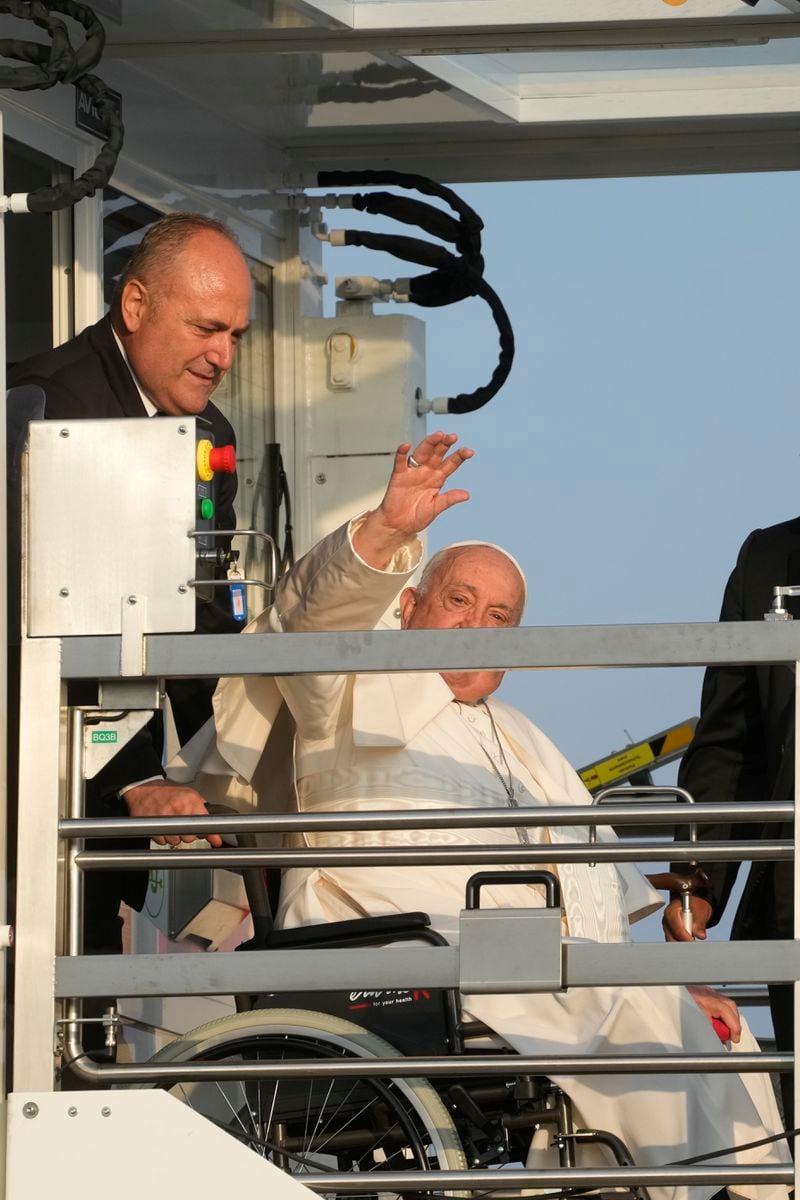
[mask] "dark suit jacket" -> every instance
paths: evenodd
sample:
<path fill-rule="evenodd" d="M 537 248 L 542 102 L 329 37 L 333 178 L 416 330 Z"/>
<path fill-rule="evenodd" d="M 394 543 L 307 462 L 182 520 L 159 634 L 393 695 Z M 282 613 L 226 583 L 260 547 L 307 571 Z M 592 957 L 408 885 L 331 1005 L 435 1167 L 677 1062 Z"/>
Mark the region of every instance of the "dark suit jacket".
<path fill-rule="evenodd" d="M 8 387 L 32 383 L 42 387 L 46 396 L 46 419 L 111 418 L 148 418 L 136 385 L 114 339 L 110 318 L 106 317 L 65 344 L 16 365 L 9 373 Z M 127 812 L 117 795 L 119 788 L 148 777 L 163 774 L 161 763 L 163 744 L 162 722 L 158 717 L 126 746 L 87 788 L 87 812 L 96 815 Z M 171 680 L 168 689 L 179 738 L 183 744 L 210 716 L 213 681 Z M 197 630 L 204 633 L 237 632 L 241 626 L 231 618 L 226 589 L 217 589 L 214 601 L 197 601 Z M 235 527 L 234 500 L 238 483 L 235 475 L 218 475 L 215 525 L 218 529 Z M 146 877 L 140 872 L 117 873 L 121 897 L 136 907 L 142 907 Z M 202 417 L 210 423 L 217 446 L 235 442 L 233 427 L 213 403 L 209 403 Z"/>
<path fill-rule="evenodd" d="M 794 793 L 794 672 L 789 666 L 764 664 L 756 667 L 708 667 L 703 686 L 700 720 L 693 740 L 681 764 L 678 782 L 700 802 L 749 802 L 792 801 Z M 800 518 L 751 533 L 743 545 L 725 591 L 720 620 L 761 621 L 771 605 L 774 585 L 800 583 Z M 791 935 L 791 864 L 753 863 L 733 924 L 732 936 L 742 939 Z M 754 839 L 792 836 L 785 826 L 754 823 L 699 826 L 699 837 Z M 739 863 L 701 864 L 712 881 L 713 925 L 722 915 L 738 871 Z M 800 615 L 800 603 L 791 599 L 785 603 L 796 620 Z"/>

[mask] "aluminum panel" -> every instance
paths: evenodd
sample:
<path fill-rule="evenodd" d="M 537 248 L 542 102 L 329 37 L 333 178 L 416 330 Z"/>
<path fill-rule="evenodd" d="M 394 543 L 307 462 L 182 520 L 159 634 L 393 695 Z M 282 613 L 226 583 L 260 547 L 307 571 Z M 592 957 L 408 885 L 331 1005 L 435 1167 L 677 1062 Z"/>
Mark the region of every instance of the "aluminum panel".
<path fill-rule="evenodd" d="M 283 1172 L 163 1090 L 123 1090 L 46 1093 L 31 1090 L 15 1093 L 9 1099 L 7 1173 L 7 1200 L 57 1197 L 62 1200 L 140 1200 L 144 1197 L 189 1195 L 194 1200 L 216 1200 L 235 1191 L 239 1195 L 284 1200 L 310 1200 L 310 1194 L 299 1181 Z"/>
<path fill-rule="evenodd" d="M 195 421 L 188 418 L 168 418 L 161 420 L 90 420 L 31 423 L 28 458 L 28 490 L 29 494 L 27 600 L 28 633 L 33 637 L 89 634 L 121 634 L 123 608 L 132 596 L 143 617 L 143 632 L 187 632 L 195 629 L 195 594 L 185 583 L 194 576 L 195 546 L 187 534 L 195 526 Z"/>
<path fill-rule="evenodd" d="M 463 909 L 459 923 L 460 969 L 460 991 L 465 994 L 549 992 L 562 989 L 561 908 L 527 909 Z"/>

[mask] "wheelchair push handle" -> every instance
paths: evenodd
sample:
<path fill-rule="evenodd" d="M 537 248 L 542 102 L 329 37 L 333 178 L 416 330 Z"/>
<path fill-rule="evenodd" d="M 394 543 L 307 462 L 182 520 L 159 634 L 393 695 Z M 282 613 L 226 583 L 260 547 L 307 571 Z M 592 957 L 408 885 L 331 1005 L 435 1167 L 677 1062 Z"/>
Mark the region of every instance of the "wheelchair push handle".
<path fill-rule="evenodd" d="M 467 881 L 465 897 L 465 906 L 467 910 L 480 909 L 480 891 L 483 886 L 500 885 L 510 886 L 520 884 L 539 884 L 544 886 L 547 907 L 560 909 L 561 897 L 559 881 L 552 872 L 540 870 L 521 870 L 517 871 L 489 871 L 476 873 Z"/>

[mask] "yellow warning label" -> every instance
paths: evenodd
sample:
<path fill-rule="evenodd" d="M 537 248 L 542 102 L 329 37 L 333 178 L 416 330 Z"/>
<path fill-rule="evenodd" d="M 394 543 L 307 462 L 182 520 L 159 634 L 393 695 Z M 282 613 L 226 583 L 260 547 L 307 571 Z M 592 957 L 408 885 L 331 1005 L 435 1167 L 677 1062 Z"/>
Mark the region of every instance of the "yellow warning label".
<path fill-rule="evenodd" d="M 679 757 L 691 742 L 698 718 L 691 718 L 641 742 L 630 746 L 603 759 L 587 765 L 578 772 L 586 788 L 593 792 L 616 783 L 622 782 L 631 776 L 654 765 L 662 765 Z"/>
<path fill-rule="evenodd" d="M 648 742 L 629 747 L 615 755 L 582 770 L 580 776 L 585 786 L 591 791 L 609 785 L 614 781 L 627 776 L 645 768 L 655 760 L 655 755 Z"/>

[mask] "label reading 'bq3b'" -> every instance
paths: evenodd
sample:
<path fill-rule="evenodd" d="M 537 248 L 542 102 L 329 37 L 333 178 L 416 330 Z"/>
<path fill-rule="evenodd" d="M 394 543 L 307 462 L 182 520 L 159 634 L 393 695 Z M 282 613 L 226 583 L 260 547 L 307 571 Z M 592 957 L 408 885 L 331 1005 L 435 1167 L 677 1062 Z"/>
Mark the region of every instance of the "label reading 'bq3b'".
<path fill-rule="evenodd" d="M 118 734 L 116 730 L 96 730 L 91 732 L 91 741 L 93 744 L 100 743 L 116 743 L 118 739 Z"/>

